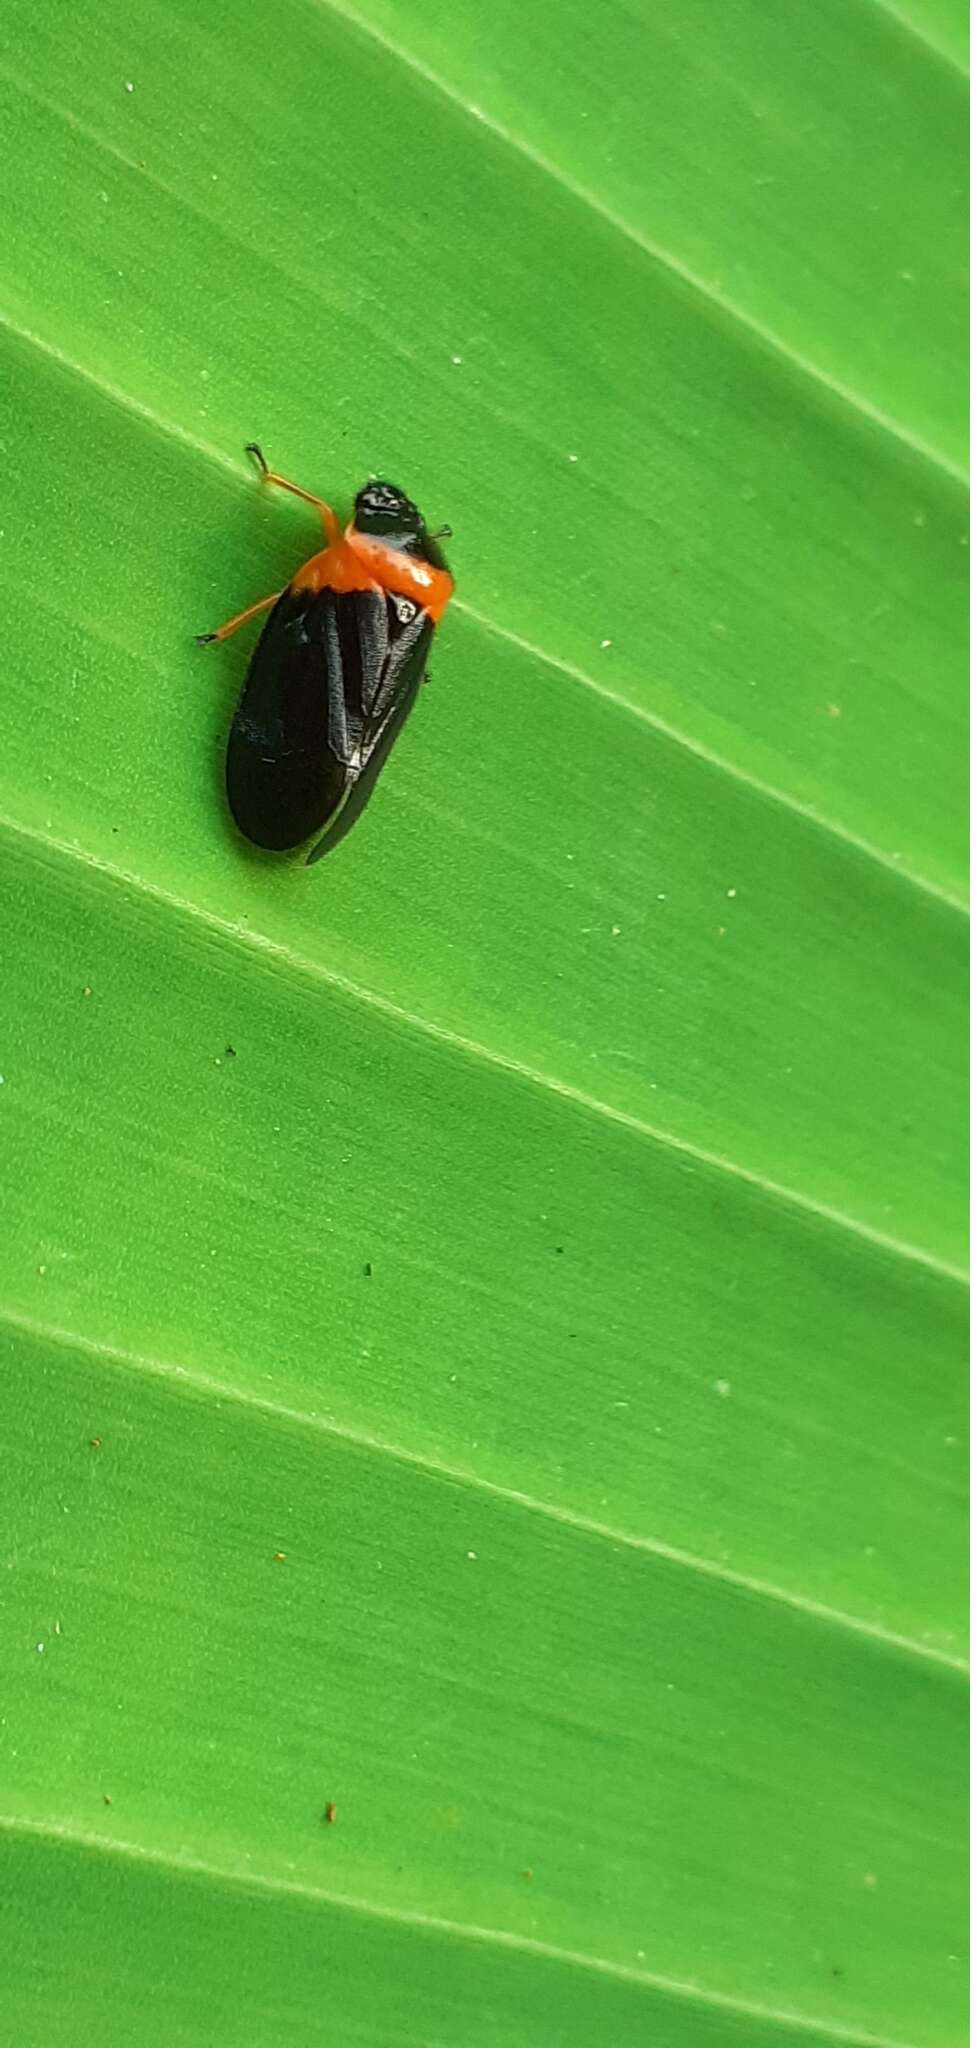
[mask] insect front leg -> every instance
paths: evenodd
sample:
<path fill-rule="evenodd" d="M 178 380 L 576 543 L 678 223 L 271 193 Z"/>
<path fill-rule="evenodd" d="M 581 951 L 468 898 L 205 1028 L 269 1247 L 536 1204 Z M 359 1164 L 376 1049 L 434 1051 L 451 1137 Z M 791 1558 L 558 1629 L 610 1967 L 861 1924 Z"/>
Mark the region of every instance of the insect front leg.
<path fill-rule="evenodd" d="M 259 443 L 246 444 L 246 453 L 250 455 L 259 471 L 263 483 L 276 486 L 296 496 L 315 507 L 319 511 L 329 543 L 333 544 L 339 540 L 341 535 L 340 524 L 335 513 L 328 503 L 297 484 L 270 469 Z"/>

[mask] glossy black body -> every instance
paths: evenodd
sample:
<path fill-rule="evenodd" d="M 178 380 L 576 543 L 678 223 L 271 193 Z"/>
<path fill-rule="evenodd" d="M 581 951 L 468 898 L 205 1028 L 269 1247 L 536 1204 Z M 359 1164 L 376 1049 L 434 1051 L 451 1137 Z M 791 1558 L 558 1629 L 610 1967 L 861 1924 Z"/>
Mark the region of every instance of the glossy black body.
<path fill-rule="evenodd" d="M 382 480 L 371 479 L 358 494 L 355 501 L 354 525 L 360 532 L 384 539 L 405 554 L 427 562 L 436 568 L 447 569 L 447 564 L 436 539 L 429 534 L 423 517 L 411 500 L 395 486 Z"/>
<path fill-rule="evenodd" d="M 226 786 L 230 810 L 241 832 L 258 846 L 279 851 L 295 848 L 313 835 L 320 835 L 307 858 L 310 863 L 335 846 L 359 817 L 413 705 L 425 671 L 434 625 L 428 614 L 408 598 L 382 593 L 290 590 L 278 599 L 257 644 L 230 730 L 226 763 Z M 374 481 L 357 495 L 354 521 L 361 532 L 378 535 L 405 552 L 443 569 L 446 563 L 413 504 L 392 485 Z"/>

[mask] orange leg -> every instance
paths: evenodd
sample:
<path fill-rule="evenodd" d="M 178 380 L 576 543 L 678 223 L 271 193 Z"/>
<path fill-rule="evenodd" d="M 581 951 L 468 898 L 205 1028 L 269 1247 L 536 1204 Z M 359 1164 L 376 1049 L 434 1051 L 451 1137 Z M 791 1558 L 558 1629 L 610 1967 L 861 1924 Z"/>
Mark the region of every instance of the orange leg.
<path fill-rule="evenodd" d="M 226 640 L 240 627 L 254 617 L 264 612 L 276 603 L 282 592 L 276 592 L 252 605 L 233 617 L 216 631 L 195 635 L 197 644 L 203 645 Z"/>
<path fill-rule="evenodd" d="M 270 469 L 258 444 L 252 443 L 246 445 L 246 452 L 251 455 L 259 470 L 264 483 L 274 485 L 287 491 L 314 506 L 320 513 L 328 541 L 332 544 L 340 538 L 340 525 L 332 508 L 322 499 Z"/>

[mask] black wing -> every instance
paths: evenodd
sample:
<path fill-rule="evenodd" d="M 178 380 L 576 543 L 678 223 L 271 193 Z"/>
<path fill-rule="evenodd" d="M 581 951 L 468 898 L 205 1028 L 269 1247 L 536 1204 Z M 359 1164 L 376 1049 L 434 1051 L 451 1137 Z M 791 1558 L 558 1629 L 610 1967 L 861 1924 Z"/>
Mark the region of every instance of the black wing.
<path fill-rule="evenodd" d="M 386 653 L 372 694 L 367 692 L 360 748 L 341 803 L 330 819 L 323 835 L 306 858 L 310 865 L 339 843 L 359 817 L 368 802 L 388 756 L 414 704 L 424 675 L 435 625 L 426 613 L 407 599 L 389 594 L 385 600 Z"/>
<path fill-rule="evenodd" d="M 289 850 L 331 823 L 312 859 L 342 836 L 362 809 L 419 686 L 432 629 L 424 614 L 380 592 L 286 591 L 274 607 L 255 650 L 230 731 L 226 764 L 226 785 L 230 810 L 240 830 L 255 844 L 275 850 Z"/>

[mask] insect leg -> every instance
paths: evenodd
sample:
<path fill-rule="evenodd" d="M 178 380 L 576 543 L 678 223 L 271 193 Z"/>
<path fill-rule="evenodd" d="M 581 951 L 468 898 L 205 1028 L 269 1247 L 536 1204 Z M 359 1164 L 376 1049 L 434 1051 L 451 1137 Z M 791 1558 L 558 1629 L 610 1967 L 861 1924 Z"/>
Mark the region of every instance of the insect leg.
<path fill-rule="evenodd" d="M 341 531 L 339 522 L 332 508 L 322 499 L 270 469 L 258 443 L 246 444 L 246 452 L 251 455 L 260 472 L 262 481 L 285 490 L 314 506 L 320 513 L 328 540 L 331 544 L 339 540 Z"/>
<path fill-rule="evenodd" d="M 282 592 L 276 592 L 252 605 L 236 615 L 215 631 L 196 635 L 196 644 L 203 645 L 223 641 L 232 635 L 238 628 L 276 603 Z"/>

